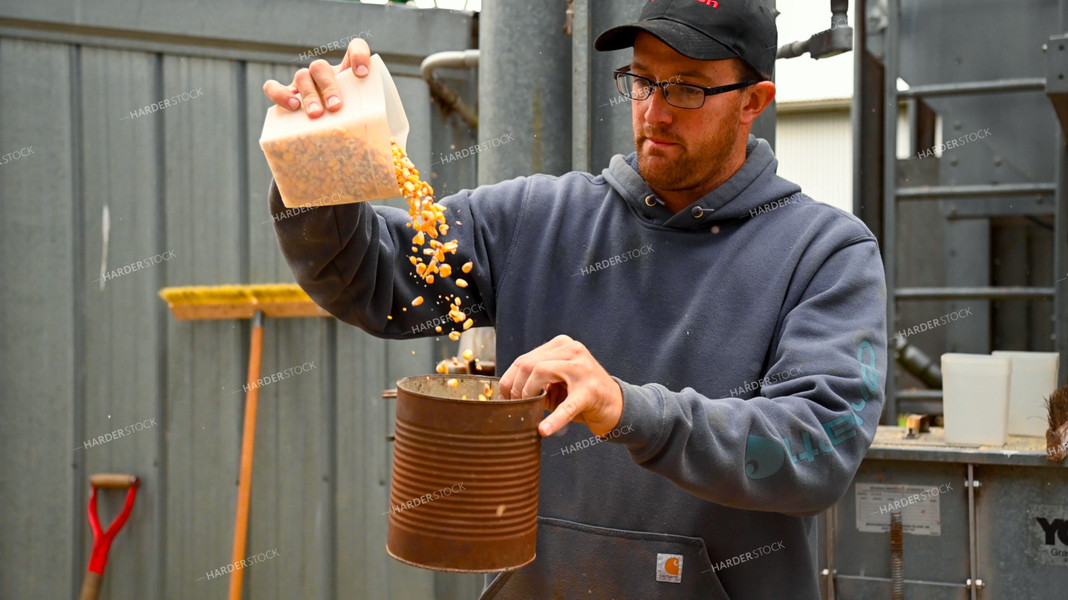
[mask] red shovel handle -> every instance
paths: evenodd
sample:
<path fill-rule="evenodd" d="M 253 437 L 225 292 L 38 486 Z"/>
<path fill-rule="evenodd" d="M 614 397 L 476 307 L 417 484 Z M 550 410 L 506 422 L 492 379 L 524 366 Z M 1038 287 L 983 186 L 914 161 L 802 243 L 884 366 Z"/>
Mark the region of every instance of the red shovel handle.
<path fill-rule="evenodd" d="M 94 535 L 94 543 L 88 569 L 89 573 L 95 573 L 102 576 L 106 566 L 110 546 L 114 538 L 128 519 L 133 507 L 139 483 L 139 478 L 133 475 L 98 474 L 91 477 L 91 484 L 92 490 L 88 508 L 89 521 Z M 102 531 L 97 512 L 97 488 L 129 488 L 123 510 L 106 531 Z"/>

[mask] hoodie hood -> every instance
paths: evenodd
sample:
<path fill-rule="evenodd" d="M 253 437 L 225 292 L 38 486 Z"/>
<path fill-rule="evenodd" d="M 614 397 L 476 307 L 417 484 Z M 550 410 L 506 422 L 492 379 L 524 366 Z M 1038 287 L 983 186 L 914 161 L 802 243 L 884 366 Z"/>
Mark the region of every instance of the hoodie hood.
<path fill-rule="evenodd" d="M 671 213 L 644 180 L 639 172 L 636 153 L 632 153 L 628 156 L 616 155 L 611 159 L 609 167 L 603 170 L 603 177 L 622 197 L 640 218 L 651 224 L 678 229 L 707 229 L 710 224 L 749 216 L 768 203 L 783 199 L 801 192 L 800 186 L 776 175 L 778 162 L 767 141 L 750 135 L 747 143 L 746 160 L 741 168 L 727 181 L 703 197 L 676 214 Z"/>

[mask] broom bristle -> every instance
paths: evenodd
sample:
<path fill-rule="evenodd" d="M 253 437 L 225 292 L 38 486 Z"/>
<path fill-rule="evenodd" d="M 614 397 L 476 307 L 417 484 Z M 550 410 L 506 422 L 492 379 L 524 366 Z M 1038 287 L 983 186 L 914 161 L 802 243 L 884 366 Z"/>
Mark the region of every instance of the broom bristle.
<path fill-rule="evenodd" d="M 1047 400 L 1046 405 L 1048 412 L 1049 429 L 1055 430 L 1068 421 L 1068 384 L 1056 390 Z"/>
<path fill-rule="evenodd" d="M 171 305 L 243 304 L 252 304 L 272 302 L 311 302 L 310 298 L 297 284 L 256 284 L 248 285 L 198 286 L 164 288 L 158 294 Z"/>

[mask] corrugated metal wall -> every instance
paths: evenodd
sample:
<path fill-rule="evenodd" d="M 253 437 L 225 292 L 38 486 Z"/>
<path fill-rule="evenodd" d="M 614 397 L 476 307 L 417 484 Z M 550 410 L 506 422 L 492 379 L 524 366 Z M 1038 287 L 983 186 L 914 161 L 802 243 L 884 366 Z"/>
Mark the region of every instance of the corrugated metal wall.
<path fill-rule="evenodd" d="M 102 598 L 223 598 L 229 578 L 206 578 L 231 560 L 249 331 L 248 322 L 176 322 L 156 293 L 164 286 L 293 281 L 277 247 L 265 202 L 269 173 L 257 142 L 268 102 L 260 89 L 268 77 L 288 81 L 300 64 L 299 53 L 363 32 L 386 59 L 398 82 L 412 126 L 409 148 L 417 165 L 431 164 L 430 126 L 439 119 L 418 76 L 418 63 L 426 53 L 476 46 L 471 14 L 330 2 L 286 3 L 109 0 L 89 3 L 39 0 L 0 3 L 0 155 L 28 148 L 19 159 L 0 164 L 0 498 L 0 599 L 76 597 L 88 559 L 91 541 L 85 513 L 90 473 L 131 471 L 143 479 L 132 517 L 112 547 Z M 385 555 L 392 407 L 380 394 L 401 376 L 428 371 L 449 349 L 430 340 L 387 343 L 327 319 L 267 323 L 262 373 L 266 375 L 314 361 L 311 371 L 261 389 L 248 554 L 277 550 L 277 557 L 246 570 L 247 598 L 470 598 L 479 582 L 405 567 Z M 160 263 L 99 283 L 104 254 L 108 271 L 166 254 Z M 99 505 L 103 521 L 110 521 L 121 506 L 122 492 L 105 494 Z M 138 109 L 187 91 L 186 101 L 151 114 L 137 115 Z M 128 427 L 128 435 L 96 445 L 93 439 Z"/>

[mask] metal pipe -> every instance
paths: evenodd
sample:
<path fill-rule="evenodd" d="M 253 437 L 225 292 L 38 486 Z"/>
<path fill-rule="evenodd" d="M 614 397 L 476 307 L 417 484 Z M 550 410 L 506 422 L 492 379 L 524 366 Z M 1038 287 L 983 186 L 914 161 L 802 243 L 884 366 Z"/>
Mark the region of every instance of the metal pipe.
<path fill-rule="evenodd" d="M 1001 196 L 1052 195 L 1056 193 L 1056 186 L 1051 184 L 1006 184 L 1004 185 L 968 185 L 917 187 L 903 187 L 897 190 L 896 195 L 900 200 L 929 199 L 941 199 L 956 198 Z"/>
<path fill-rule="evenodd" d="M 920 86 L 915 86 L 907 90 L 898 91 L 898 95 L 903 98 L 951 96 L 1044 91 L 1046 80 L 1042 78 L 1007 78 L 998 80 L 945 84 L 935 84 Z"/>
<path fill-rule="evenodd" d="M 443 68 L 475 68 L 479 65 L 480 51 L 476 49 L 472 50 L 438 52 L 427 56 L 420 65 L 420 73 L 429 86 L 431 95 L 447 111 L 456 111 L 464 122 L 477 131 L 478 127 L 478 117 L 476 112 L 468 106 L 456 92 L 434 77 L 434 71 Z"/>
<path fill-rule="evenodd" d="M 899 299 L 906 300 L 933 300 L 966 299 L 1039 299 L 1053 298 L 1055 294 L 1055 288 L 1035 287 L 911 287 L 907 288 L 898 288 L 895 295 Z"/>
<path fill-rule="evenodd" d="M 808 52 L 810 40 L 802 40 L 800 41 L 796 41 L 780 46 L 777 52 L 777 59 L 783 59 L 796 58 Z"/>
<path fill-rule="evenodd" d="M 913 345 L 909 344 L 905 336 L 895 335 L 892 339 L 892 349 L 896 356 L 898 363 L 907 371 L 922 381 L 928 388 L 941 389 L 943 381 L 940 366 L 925 353 Z M 902 397 L 899 393 L 898 398 Z"/>

